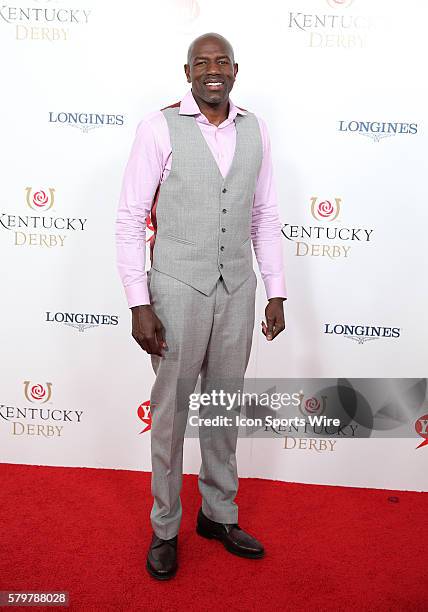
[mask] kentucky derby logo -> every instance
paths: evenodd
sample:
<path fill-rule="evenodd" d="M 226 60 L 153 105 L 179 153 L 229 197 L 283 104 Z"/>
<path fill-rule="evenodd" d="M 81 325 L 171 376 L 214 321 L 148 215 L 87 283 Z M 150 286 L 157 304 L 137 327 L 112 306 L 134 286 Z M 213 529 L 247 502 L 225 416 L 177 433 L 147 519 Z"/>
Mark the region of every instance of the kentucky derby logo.
<path fill-rule="evenodd" d="M 316 397 L 309 397 L 305 399 L 303 394 L 300 394 L 299 410 L 304 416 L 311 415 L 320 415 L 324 413 L 326 408 L 327 398 L 326 396 L 321 396 L 321 401 Z"/>
<path fill-rule="evenodd" d="M 42 383 L 34 383 L 27 380 L 23 382 L 25 399 L 32 405 L 13 406 L 0 404 L 0 417 L 2 424 L 5 420 L 10 425 L 9 434 L 15 437 L 19 436 L 24 438 L 37 436 L 39 440 L 43 440 L 54 437 L 63 438 L 67 430 L 69 423 L 81 424 L 83 412 L 82 410 L 63 409 L 56 407 L 51 400 L 52 396 L 52 383 L 48 382 Z"/>
<path fill-rule="evenodd" d="M 52 393 L 52 383 L 38 384 L 33 384 L 29 381 L 24 381 L 24 393 L 27 400 L 33 403 L 46 403 L 50 400 Z"/>
<path fill-rule="evenodd" d="M 317 204 L 318 197 L 311 197 L 311 213 L 314 218 L 318 220 L 322 220 L 333 221 L 338 217 L 340 210 L 341 202 L 341 198 L 335 198 L 333 201 L 327 200 L 322 201 Z"/>
<path fill-rule="evenodd" d="M 27 187 L 25 191 L 26 191 L 26 200 L 27 204 L 31 209 L 44 212 L 51 209 L 54 203 L 54 197 L 55 189 L 50 188 L 46 191 L 43 190 L 35 191 L 30 187 Z"/>
<path fill-rule="evenodd" d="M 42 45 L 45 41 L 49 43 L 60 41 L 68 41 L 71 33 L 78 27 L 87 25 L 92 12 L 91 10 L 82 8 L 68 8 L 60 6 L 56 7 L 49 3 L 45 7 L 41 6 L 20 6 L 23 3 L 18 3 L 19 6 L 13 5 L 3 4 L 0 8 L 0 23 L 5 24 L 9 24 L 14 31 L 15 39 L 19 41 L 26 40 L 39 41 Z"/>
<path fill-rule="evenodd" d="M 145 433 L 151 429 L 152 420 L 150 408 L 150 402 L 149 400 L 142 403 L 138 408 L 137 414 L 140 419 L 145 425 L 145 428 L 139 433 Z"/>
<path fill-rule="evenodd" d="M 326 0 L 319 8 L 320 12 L 311 12 L 307 2 L 303 6 L 299 6 L 299 10 L 289 10 L 288 15 L 288 31 L 298 34 L 308 47 L 318 48 L 356 49 L 366 47 L 379 26 L 385 19 L 378 15 L 370 15 L 346 10 L 353 4 L 353 0 Z M 333 10 L 328 10 L 327 5 Z"/>
<path fill-rule="evenodd" d="M 423 437 L 423 441 L 416 447 L 418 449 L 424 446 L 428 445 L 428 414 L 425 414 L 417 419 L 415 425 L 415 429 L 419 436 Z"/>
<path fill-rule="evenodd" d="M 370 228 L 344 226 L 340 217 L 342 208 L 342 198 L 337 198 L 321 200 L 317 197 L 311 197 L 309 206 L 312 219 L 310 224 L 296 225 L 289 223 L 282 224 L 281 232 L 290 243 L 294 243 L 294 254 L 299 257 L 324 257 L 333 261 L 342 258 L 348 258 L 351 252 L 361 244 L 370 242 L 374 230 Z"/>
<path fill-rule="evenodd" d="M 14 246 L 39 247 L 49 249 L 53 247 L 64 247 L 65 241 L 71 233 L 84 231 L 87 219 L 76 217 L 54 217 L 49 214 L 50 209 L 57 205 L 55 189 L 51 188 L 35 190 L 31 187 L 25 187 L 25 194 L 26 206 L 35 212 L 27 215 L 16 214 L 5 211 L 0 211 L 0 231 L 3 229 L 10 232 Z"/>

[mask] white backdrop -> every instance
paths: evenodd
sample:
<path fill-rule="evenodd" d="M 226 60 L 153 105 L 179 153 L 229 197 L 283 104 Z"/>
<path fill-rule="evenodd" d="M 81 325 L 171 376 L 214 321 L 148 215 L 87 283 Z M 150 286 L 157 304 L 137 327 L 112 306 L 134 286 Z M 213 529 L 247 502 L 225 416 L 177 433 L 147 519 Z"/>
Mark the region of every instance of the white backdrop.
<path fill-rule="evenodd" d="M 427 174 L 425 122 L 428 92 L 421 59 L 427 52 L 425 28 L 428 12 L 421 2 L 390 0 L 267 0 L 259 2 L 245 0 L 69 1 L 11 1 L 0 8 L 0 32 L 2 64 L 0 245 L 2 266 L 1 303 L 2 358 L 0 400 L 1 458 L 2 462 L 150 470 L 150 441 L 143 404 L 149 399 L 153 375 L 148 355 L 140 350 L 130 336 L 130 315 L 115 267 L 114 224 L 122 177 L 138 121 L 147 113 L 178 101 L 188 89 L 183 67 L 189 42 L 204 32 L 218 31 L 231 41 L 240 70 L 231 96 L 234 102 L 264 117 L 270 131 L 281 218 L 284 234 L 284 253 L 289 299 L 286 303 L 287 331 L 271 344 L 259 332 L 266 300 L 259 274 L 256 325 L 248 377 L 425 377 L 427 359 L 426 208 L 423 178 Z M 428 448 L 415 449 L 422 439 L 336 439 L 331 448 L 299 448 L 298 440 L 284 433 L 273 440 L 239 440 L 239 474 L 303 482 L 427 490 L 424 470 Z M 358 325 L 397 329 L 394 336 L 368 341 L 366 337 L 344 338 L 342 325 Z M 185 472 L 199 471 L 198 441 L 187 439 L 185 446 Z M 312 238 L 298 237 L 312 226 Z"/>

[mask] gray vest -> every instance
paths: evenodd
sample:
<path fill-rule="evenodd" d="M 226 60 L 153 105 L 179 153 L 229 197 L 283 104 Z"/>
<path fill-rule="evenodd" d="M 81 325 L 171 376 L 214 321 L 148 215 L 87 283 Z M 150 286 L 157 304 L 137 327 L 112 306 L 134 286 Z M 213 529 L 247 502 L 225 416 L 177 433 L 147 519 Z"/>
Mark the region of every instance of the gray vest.
<path fill-rule="evenodd" d="M 227 177 L 223 177 L 194 116 L 180 115 L 178 106 L 162 109 L 168 125 L 172 151 L 172 167 L 166 180 L 160 185 L 155 213 L 157 226 L 152 256 L 152 267 L 189 285 L 208 296 L 221 275 L 228 291 L 233 291 L 252 274 L 253 267 L 250 235 L 253 200 L 263 155 L 261 135 L 257 119 L 254 113 L 236 116 L 236 145 L 234 157 Z"/>

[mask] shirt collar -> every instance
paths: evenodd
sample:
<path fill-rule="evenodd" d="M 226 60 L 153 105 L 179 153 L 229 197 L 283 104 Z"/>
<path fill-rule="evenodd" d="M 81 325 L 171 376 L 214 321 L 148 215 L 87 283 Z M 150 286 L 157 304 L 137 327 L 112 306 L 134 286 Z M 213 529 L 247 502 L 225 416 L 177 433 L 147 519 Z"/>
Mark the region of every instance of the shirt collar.
<path fill-rule="evenodd" d="M 182 99 L 180 105 L 179 114 L 184 115 L 198 115 L 202 113 L 192 93 L 191 88 Z M 229 96 L 229 111 L 228 120 L 234 120 L 237 114 L 246 115 L 248 112 L 236 106 L 233 102 Z"/>

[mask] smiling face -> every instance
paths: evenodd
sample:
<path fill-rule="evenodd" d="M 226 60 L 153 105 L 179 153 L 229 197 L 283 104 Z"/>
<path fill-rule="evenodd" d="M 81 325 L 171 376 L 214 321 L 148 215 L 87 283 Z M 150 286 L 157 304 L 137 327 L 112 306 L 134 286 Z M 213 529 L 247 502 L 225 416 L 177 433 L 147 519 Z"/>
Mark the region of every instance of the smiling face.
<path fill-rule="evenodd" d="M 204 37 L 206 38 L 197 39 L 191 47 L 188 62 L 185 66 L 185 70 L 188 82 L 192 82 L 192 93 L 198 98 L 209 104 L 217 104 L 228 100 L 229 94 L 233 87 L 236 75 L 238 71 L 238 64 L 234 62 L 233 51 L 229 44 L 225 39 L 214 37 Z"/>

